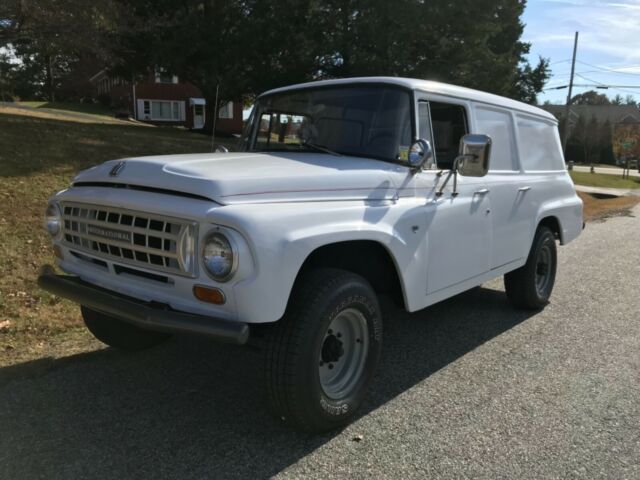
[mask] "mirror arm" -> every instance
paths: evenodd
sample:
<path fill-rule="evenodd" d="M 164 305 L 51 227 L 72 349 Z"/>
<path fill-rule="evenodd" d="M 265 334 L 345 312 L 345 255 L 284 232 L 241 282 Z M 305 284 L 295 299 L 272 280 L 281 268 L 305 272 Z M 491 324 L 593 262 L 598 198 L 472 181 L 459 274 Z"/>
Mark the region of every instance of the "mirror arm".
<path fill-rule="evenodd" d="M 458 170 L 457 161 L 455 161 L 454 164 L 454 171 L 453 188 L 452 197 L 456 197 L 458 195 L 457 188 L 457 182 Z"/>
<path fill-rule="evenodd" d="M 458 164 L 460 156 L 455 159 L 451 170 L 449 170 L 448 174 L 440 188 L 436 193 L 436 197 L 439 197 L 443 195 L 443 191 L 451 177 L 453 174 L 453 190 L 451 196 L 454 197 L 458 196 L 457 187 Z M 438 173 L 442 174 L 443 170 Z"/>
<path fill-rule="evenodd" d="M 439 197 L 443 195 L 443 191 L 452 175 L 454 174 L 455 170 L 452 168 L 453 169 L 449 170 L 447 175 L 439 190 L 435 193 L 436 197 Z"/>

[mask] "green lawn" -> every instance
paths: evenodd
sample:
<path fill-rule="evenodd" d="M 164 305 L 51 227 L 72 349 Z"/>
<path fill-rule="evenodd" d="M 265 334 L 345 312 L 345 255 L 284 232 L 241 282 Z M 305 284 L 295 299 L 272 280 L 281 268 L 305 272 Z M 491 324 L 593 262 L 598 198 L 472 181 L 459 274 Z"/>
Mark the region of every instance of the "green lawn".
<path fill-rule="evenodd" d="M 628 179 L 623 179 L 621 175 L 613 175 L 584 172 L 570 171 L 570 174 L 575 184 L 587 186 L 612 188 L 631 189 L 640 188 L 640 177 L 632 177 Z"/>
<path fill-rule="evenodd" d="M 616 168 L 622 170 L 622 167 L 619 166 L 614 164 L 596 163 L 590 164 L 592 163 L 587 163 L 575 162 L 574 164 L 575 166 L 584 167 L 591 167 L 593 164 L 594 168 Z"/>
<path fill-rule="evenodd" d="M 43 110 L 31 111 L 0 107 L 0 247 L 2 251 L 0 258 L 0 365 L 42 354 L 42 349 L 61 334 L 75 330 L 84 335 L 77 306 L 41 291 L 36 285 L 36 279 L 41 265 L 54 262 L 50 242 L 42 227 L 44 209 L 49 195 L 67 187 L 76 172 L 110 159 L 142 155 L 208 152 L 211 148 L 209 137 L 180 129 L 143 126 L 129 123 L 110 124 L 54 115 Z"/>
<path fill-rule="evenodd" d="M 99 103 L 94 104 L 90 103 L 60 102 L 34 101 L 29 101 L 25 102 L 17 102 L 16 106 L 27 106 L 42 109 L 52 109 L 70 112 L 100 115 L 113 116 L 114 114 L 113 110 Z"/>

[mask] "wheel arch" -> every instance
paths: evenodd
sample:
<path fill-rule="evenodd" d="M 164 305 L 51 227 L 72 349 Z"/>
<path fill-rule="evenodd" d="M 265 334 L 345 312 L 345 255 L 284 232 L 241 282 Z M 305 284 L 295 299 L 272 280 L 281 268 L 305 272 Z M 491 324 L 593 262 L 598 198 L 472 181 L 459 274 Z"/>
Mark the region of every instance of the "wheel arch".
<path fill-rule="evenodd" d="M 306 272 L 314 268 L 327 267 L 342 269 L 360 275 L 369 282 L 377 294 L 385 293 L 390 295 L 396 303 L 406 309 L 407 303 L 405 288 L 395 260 L 391 252 L 381 243 L 375 240 L 345 240 L 318 246 L 308 254 L 297 273 L 293 286 L 292 292 Z"/>
<path fill-rule="evenodd" d="M 561 226 L 560 221 L 557 216 L 551 215 L 547 215 L 539 220 L 536 230 L 539 226 L 544 226 L 550 229 L 553 233 L 557 240 L 559 240 L 561 244 L 563 243 L 562 230 Z"/>

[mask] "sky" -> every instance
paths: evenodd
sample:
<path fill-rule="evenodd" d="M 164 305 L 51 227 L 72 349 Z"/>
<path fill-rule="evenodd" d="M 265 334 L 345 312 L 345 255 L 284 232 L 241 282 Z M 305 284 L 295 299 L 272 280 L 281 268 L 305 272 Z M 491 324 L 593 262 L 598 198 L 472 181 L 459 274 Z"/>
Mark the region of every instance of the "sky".
<path fill-rule="evenodd" d="M 549 100 L 553 103 L 565 103 L 568 89 L 554 90 L 549 88 L 567 85 L 570 77 L 572 52 L 575 32 L 579 30 L 575 84 L 601 84 L 622 86 L 616 89 L 596 90 L 611 97 L 619 94 L 624 98 L 631 93 L 640 102 L 640 88 L 622 88 L 633 85 L 640 87 L 640 0 L 528 0 L 522 20 L 525 25 L 523 40 L 531 43 L 530 62 L 535 64 L 539 55 L 550 60 L 552 74 L 545 91 L 538 96 L 539 103 Z M 595 89 L 591 87 L 574 87 L 573 95 Z"/>

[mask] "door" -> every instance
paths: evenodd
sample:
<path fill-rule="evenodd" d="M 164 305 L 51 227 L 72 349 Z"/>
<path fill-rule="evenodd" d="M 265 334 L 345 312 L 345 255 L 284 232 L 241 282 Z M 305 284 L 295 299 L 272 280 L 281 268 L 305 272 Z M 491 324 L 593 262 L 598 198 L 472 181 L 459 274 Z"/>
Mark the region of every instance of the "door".
<path fill-rule="evenodd" d="M 489 192 L 485 184 L 479 179 L 459 176 L 456 196 L 452 196 L 453 186 L 449 184 L 440 198 L 433 201 L 426 206 L 429 224 L 427 230 L 428 239 L 427 246 L 428 251 L 427 262 L 427 294 L 432 294 L 483 274 L 490 270 L 491 236 L 491 217 Z"/>
<path fill-rule="evenodd" d="M 198 104 L 193 105 L 193 129 L 200 129 L 204 127 L 205 123 L 205 112 L 204 105 Z"/>
<path fill-rule="evenodd" d="M 419 101 L 418 106 L 419 137 L 431 142 L 435 155 L 436 168 L 443 171 L 442 175 L 434 177 L 432 172 L 419 174 L 435 178 L 436 188 L 432 197 L 427 199 L 425 210 L 427 217 L 427 294 L 433 294 L 483 274 L 490 270 L 491 246 L 492 238 L 491 223 L 490 192 L 483 178 L 464 177 L 458 176 L 455 190 L 452 176 L 439 196 L 434 194 L 441 189 L 458 153 L 460 138 L 468 131 L 467 112 L 466 104 Z"/>

